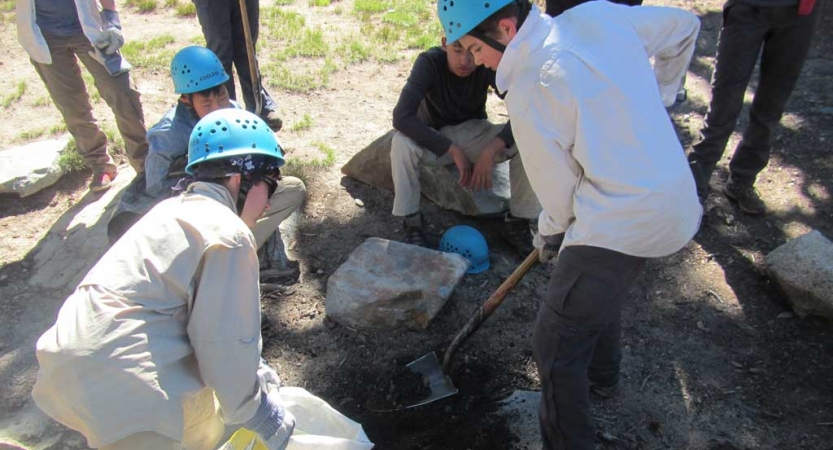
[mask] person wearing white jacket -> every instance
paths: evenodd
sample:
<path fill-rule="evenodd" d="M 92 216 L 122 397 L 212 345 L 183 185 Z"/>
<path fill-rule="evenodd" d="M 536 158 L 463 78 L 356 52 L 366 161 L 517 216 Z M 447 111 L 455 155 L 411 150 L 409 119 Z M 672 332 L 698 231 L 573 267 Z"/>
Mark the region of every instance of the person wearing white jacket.
<path fill-rule="evenodd" d="M 104 254 L 62 306 L 55 324 L 38 339 L 35 352 L 40 366 L 32 397 L 47 415 L 84 435 L 90 447 L 111 450 L 216 450 L 228 427 L 243 427 L 256 433 L 270 450 L 284 450 L 294 429 L 295 419 L 280 400 L 278 375 L 261 360 L 259 269 L 255 239 L 251 230 L 277 188 L 284 159 L 276 137 L 261 118 L 240 109 L 222 109 L 204 116 L 191 135 L 187 171 L 193 178 L 180 196 L 162 201 L 139 220 Z M 238 215 L 237 199 L 246 196 Z"/>
<path fill-rule="evenodd" d="M 460 41 L 478 63 L 496 70 L 496 89 L 503 91 L 516 142 L 531 184 L 542 205 L 538 233 L 534 240 L 544 262 L 560 251 L 536 320 L 532 346 L 541 381 L 540 425 L 544 449 L 593 450 L 594 424 L 589 412 L 590 391 L 607 396 L 614 394 L 619 383 L 620 361 L 621 311 L 624 298 L 648 259 L 672 254 L 687 244 L 697 231 L 702 212 L 685 156 L 665 109 L 673 104 L 693 53 L 700 22 L 694 14 L 675 8 L 647 7 L 633 8 L 604 1 L 593 1 L 572 8 L 552 19 L 526 0 L 439 0 L 438 11 L 448 42 Z"/>
<path fill-rule="evenodd" d="M 114 0 L 67 0 L 16 0 L 18 40 L 29 55 L 32 64 L 45 85 L 53 102 L 62 115 L 66 127 L 74 139 L 79 152 L 93 173 L 90 191 L 100 191 L 108 188 L 119 171 L 107 151 L 107 138 L 96 122 L 78 61 L 82 62 L 93 78 L 101 96 L 113 111 L 118 129 L 124 139 L 126 152 L 130 163 L 137 173 L 142 173 L 144 160 L 147 153 L 146 131 L 140 95 L 132 84 L 127 67 L 123 65 L 117 52 L 124 42 L 120 20 Z M 103 61 L 115 59 L 117 67 L 113 75 Z"/>

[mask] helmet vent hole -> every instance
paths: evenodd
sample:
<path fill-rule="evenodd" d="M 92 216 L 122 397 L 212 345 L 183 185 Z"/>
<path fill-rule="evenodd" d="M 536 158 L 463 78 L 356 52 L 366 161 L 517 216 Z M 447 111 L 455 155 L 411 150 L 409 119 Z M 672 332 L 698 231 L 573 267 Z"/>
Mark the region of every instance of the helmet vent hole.
<path fill-rule="evenodd" d="M 443 10 L 446 11 L 447 11 L 447 6 L 443 6 Z"/>
<path fill-rule="evenodd" d="M 223 145 L 219 145 L 218 148 L 219 152 L 220 151 L 224 150 L 224 146 Z"/>
<path fill-rule="evenodd" d="M 256 143 L 252 143 L 251 146 L 253 149 L 256 148 Z"/>
<path fill-rule="evenodd" d="M 227 127 L 222 127 L 222 131 L 225 131 L 223 132 L 227 131 Z"/>
<path fill-rule="evenodd" d="M 210 132 L 211 134 L 215 134 L 217 130 L 216 129 L 212 129 Z"/>
<path fill-rule="evenodd" d="M 453 7 L 454 6 L 454 2 L 452 0 L 450 3 L 449 1 L 449 6 Z"/>
<path fill-rule="evenodd" d="M 252 127 L 253 130 L 256 130 L 257 129 L 256 125 L 253 124 Z"/>
<path fill-rule="evenodd" d="M 490 8 L 490 4 L 489 3 L 485 3 L 485 5 L 484 5 L 486 9 Z"/>
<path fill-rule="evenodd" d="M 242 127 L 243 129 L 247 129 L 248 128 L 247 125 L 243 124 Z"/>

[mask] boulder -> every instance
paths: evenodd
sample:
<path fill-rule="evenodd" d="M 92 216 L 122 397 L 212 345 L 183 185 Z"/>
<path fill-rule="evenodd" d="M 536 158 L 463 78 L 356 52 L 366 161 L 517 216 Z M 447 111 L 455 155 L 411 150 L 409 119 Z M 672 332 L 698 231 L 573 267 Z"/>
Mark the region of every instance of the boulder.
<path fill-rule="evenodd" d="M 446 302 L 468 268 L 469 262 L 458 254 L 441 252 L 398 242 L 377 238 L 369 238 L 352 252 L 347 261 L 343 264 L 328 278 L 326 298 L 326 314 L 333 320 L 349 327 L 366 330 L 392 330 L 401 328 L 424 330 Z"/>
<path fill-rule="evenodd" d="M 801 317 L 811 314 L 833 319 L 833 244 L 816 230 L 781 245 L 766 256 L 767 271 L 785 294 L 792 305 L 794 312 Z"/>
<path fill-rule="evenodd" d="M 61 153 L 66 147 L 69 141 L 69 137 L 65 136 L 58 139 L 53 139 L 30 143 L 22 146 L 0 151 L 0 193 L 16 193 L 21 197 L 29 196 L 57 182 L 63 174 L 58 162 Z"/>
<path fill-rule="evenodd" d="M 508 201 L 510 196 L 509 163 L 496 164 L 493 174 L 493 188 L 489 191 L 473 193 L 458 186 L 459 173 L 454 165 L 440 167 L 422 166 L 420 175 L 422 194 L 444 209 L 451 210 L 470 216 L 489 216 L 498 215 L 508 210 Z M 393 135 L 396 130 L 391 130 L 373 142 L 350 159 L 341 169 L 342 173 L 371 186 L 392 191 L 394 190 L 391 173 L 390 148 Z"/>

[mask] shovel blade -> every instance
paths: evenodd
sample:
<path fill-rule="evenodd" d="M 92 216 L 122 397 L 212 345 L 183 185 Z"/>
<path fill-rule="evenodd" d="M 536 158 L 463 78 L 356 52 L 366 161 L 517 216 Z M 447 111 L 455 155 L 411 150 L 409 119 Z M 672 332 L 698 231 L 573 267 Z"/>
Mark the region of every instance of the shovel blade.
<path fill-rule="evenodd" d="M 411 371 L 422 375 L 427 382 L 430 389 L 431 393 L 428 397 L 412 405 L 407 406 L 406 408 L 411 408 L 427 404 L 458 393 L 458 391 L 454 386 L 449 377 L 443 372 L 442 366 L 433 351 L 410 363 L 406 367 Z"/>

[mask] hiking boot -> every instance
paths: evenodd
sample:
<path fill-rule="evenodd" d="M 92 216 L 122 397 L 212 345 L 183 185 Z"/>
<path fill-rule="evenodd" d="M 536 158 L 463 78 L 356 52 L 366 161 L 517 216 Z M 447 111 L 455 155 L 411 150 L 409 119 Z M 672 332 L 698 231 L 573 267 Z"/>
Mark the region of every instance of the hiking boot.
<path fill-rule="evenodd" d="M 270 128 L 274 132 L 278 132 L 282 127 L 282 120 L 277 111 L 275 110 L 268 110 L 263 113 L 261 117 Z"/>
<path fill-rule="evenodd" d="M 535 224 L 535 220 L 524 219 L 515 217 L 507 213 L 501 226 L 501 236 L 506 239 L 519 254 L 523 258 L 529 255 L 534 248 L 532 241 Z"/>
<path fill-rule="evenodd" d="M 610 386 L 603 386 L 595 384 L 591 380 L 590 385 L 590 392 L 604 399 L 608 399 L 613 397 L 617 394 L 619 390 L 619 386 L 618 382 Z"/>
<path fill-rule="evenodd" d="M 737 203 L 742 212 L 751 215 L 758 215 L 763 214 L 766 210 L 766 205 L 761 199 L 757 191 L 753 185 L 735 182 L 730 178 L 724 187 L 724 192 L 727 197 Z"/>
<path fill-rule="evenodd" d="M 284 281 L 297 281 L 300 274 L 300 266 L 298 262 L 290 260 L 286 254 L 283 240 L 278 230 L 275 231 L 258 251 L 258 255 L 260 266 L 260 275 L 261 281 L 280 279 Z"/>
<path fill-rule="evenodd" d="M 111 173 L 102 173 L 94 174 L 93 178 L 89 186 L 89 190 L 92 192 L 98 192 L 106 190 L 110 188 L 114 179 L 116 178 L 117 172 Z"/>
<path fill-rule="evenodd" d="M 430 248 L 424 231 L 424 218 L 420 212 L 405 216 L 403 223 L 403 227 L 405 234 L 404 243 L 418 246 L 426 248 Z"/>

